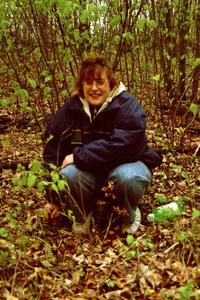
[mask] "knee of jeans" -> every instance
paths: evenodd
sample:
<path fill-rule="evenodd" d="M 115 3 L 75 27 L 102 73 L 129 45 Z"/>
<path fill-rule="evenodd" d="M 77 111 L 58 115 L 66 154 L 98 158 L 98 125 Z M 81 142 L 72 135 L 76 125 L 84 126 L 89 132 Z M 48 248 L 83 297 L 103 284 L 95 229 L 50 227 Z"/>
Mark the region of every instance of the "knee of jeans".
<path fill-rule="evenodd" d="M 109 175 L 108 180 L 111 180 L 115 182 L 120 182 L 124 183 L 131 182 L 142 182 L 147 184 L 151 182 L 151 178 L 152 178 L 151 172 L 143 163 L 139 161 L 139 162 L 121 165 L 117 167 L 113 170 L 111 172 Z"/>
<path fill-rule="evenodd" d="M 77 180 L 78 172 L 77 168 L 73 165 L 70 165 L 66 167 L 61 170 L 60 173 L 62 175 L 65 177 L 68 183 L 75 182 Z"/>
<path fill-rule="evenodd" d="M 141 176 L 135 174 L 130 176 L 129 174 L 123 174 L 123 176 L 119 175 L 121 176 L 114 175 L 111 179 L 116 187 L 117 188 L 124 188 L 128 190 L 132 190 L 134 192 L 138 194 L 143 194 L 146 189 L 150 183 L 150 181 L 148 178 Z"/>
<path fill-rule="evenodd" d="M 113 181 L 115 183 L 124 184 L 128 184 L 129 182 L 132 183 L 139 180 L 138 175 L 133 173 L 130 174 L 130 173 L 123 170 L 123 172 L 118 172 L 116 169 L 109 178 L 109 180 Z"/>

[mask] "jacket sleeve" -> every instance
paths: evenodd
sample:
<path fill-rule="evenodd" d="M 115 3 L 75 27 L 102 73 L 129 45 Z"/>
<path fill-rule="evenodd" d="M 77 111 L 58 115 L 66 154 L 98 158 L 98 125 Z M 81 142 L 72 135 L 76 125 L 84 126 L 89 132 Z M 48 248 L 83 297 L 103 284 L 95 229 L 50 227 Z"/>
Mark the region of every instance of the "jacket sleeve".
<path fill-rule="evenodd" d="M 66 113 L 65 111 L 61 110 L 52 118 L 48 124 L 44 138 L 44 142 L 43 159 L 47 167 L 49 163 L 52 163 L 57 166 L 61 165 L 64 158 L 67 154 L 71 153 L 72 150 L 70 144 L 71 130 L 70 119 Z M 64 121 L 68 119 L 68 122 Z"/>
<path fill-rule="evenodd" d="M 147 147 L 146 142 L 146 136 L 145 132 L 146 128 L 146 121 L 144 112 L 141 110 L 139 114 L 134 114 L 130 111 L 126 110 L 126 113 L 122 113 L 110 138 L 104 139 L 99 139 L 85 145 L 76 147 L 74 150 L 74 161 L 78 168 L 83 169 L 88 169 L 96 171 L 104 170 L 112 168 L 120 164 L 132 161 L 138 160 L 142 155 Z"/>
<path fill-rule="evenodd" d="M 45 143 L 43 153 L 43 159 L 46 166 L 50 163 L 52 163 L 58 166 L 59 164 L 58 150 L 59 146 L 60 137 L 53 134 L 53 133 L 51 130 L 49 124 L 45 135 Z"/>

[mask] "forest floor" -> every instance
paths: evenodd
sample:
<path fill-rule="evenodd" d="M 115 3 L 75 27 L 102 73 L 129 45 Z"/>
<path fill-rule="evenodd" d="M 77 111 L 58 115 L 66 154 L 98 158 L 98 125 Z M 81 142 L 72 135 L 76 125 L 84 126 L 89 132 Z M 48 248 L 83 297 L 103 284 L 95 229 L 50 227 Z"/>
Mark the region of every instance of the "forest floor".
<path fill-rule="evenodd" d="M 154 129 L 148 131 L 149 138 L 163 153 L 163 164 L 154 171 L 153 181 L 140 206 L 142 213 L 142 225 L 134 235 L 122 235 L 115 227 L 100 233 L 94 230 L 89 239 L 74 236 L 62 217 L 58 221 L 45 222 L 43 208 L 46 203 L 44 195 L 34 184 L 35 176 L 30 175 L 28 186 L 16 186 L 16 178 L 21 178 L 22 173 L 29 177 L 30 170 L 14 170 L 12 163 L 28 161 L 40 160 L 42 156 L 42 150 L 41 133 L 36 132 L 30 127 L 18 130 L 11 126 L 9 130 L 1 134 L 1 171 L 0 249 L 0 299 L 12 300 L 37 299 L 43 300 L 54 299 L 143 299 L 200 299 L 200 261 L 199 257 L 200 249 L 200 171 L 199 153 L 194 154 L 200 139 L 194 132 L 186 137 L 186 144 L 190 145 L 188 151 L 180 153 L 170 148 L 170 143 L 164 134 L 158 133 L 154 138 Z M 184 202 L 185 210 L 183 215 L 162 223 L 147 222 L 147 216 L 155 207 L 174 200 Z"/>

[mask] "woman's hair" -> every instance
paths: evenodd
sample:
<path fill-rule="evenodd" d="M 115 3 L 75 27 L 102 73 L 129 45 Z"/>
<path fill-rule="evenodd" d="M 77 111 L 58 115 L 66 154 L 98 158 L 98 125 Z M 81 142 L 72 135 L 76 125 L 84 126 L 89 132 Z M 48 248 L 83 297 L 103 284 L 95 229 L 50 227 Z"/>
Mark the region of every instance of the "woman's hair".
<path fill-rule="evenodd" d="M 80 70 L 79 76 L 76 84 L 76 88 L 78 92 L 81 97 L 84 97 L 83 88 L 83 81 L 86 80 L 91 80 L 95 78 L 95 74 L 96 76 L 99 72 L 100 75 L 102 71 L 105 71 L 109 81 L 111 91 L 118 83 L 118 80 L 115 78 L 113 70 L 111 65 L 110 64 L 103 55 L 94 55 L 96 56 L 91 56 L 86 58 L 82 63 Z"/>

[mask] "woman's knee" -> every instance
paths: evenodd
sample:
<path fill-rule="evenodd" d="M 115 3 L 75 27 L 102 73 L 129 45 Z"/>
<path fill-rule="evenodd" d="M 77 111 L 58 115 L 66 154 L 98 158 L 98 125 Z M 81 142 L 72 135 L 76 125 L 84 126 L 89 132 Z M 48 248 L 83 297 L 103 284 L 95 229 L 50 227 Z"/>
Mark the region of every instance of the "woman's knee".
<path fill-rule="evenodd" d="M 145 192 L 149 184 L 149 183 L 146 179 L 136 175 L 132 175 L 134 176 L 125 176 L 116 178 L 115 183 L 114 182 L 116 192 L 122 194 L 120 193 L 125 193 L 129 195 L 134 198 L 141 198 Z"/>
<path fill-rule="evenodd" d="M 110 173 L 108 179 L 114 181 L 112 182 L 117 182 L 122 184 L 127 183 L 133 183 L 137 184 L 141 182 L 146 182 L 147 184 L 151 182 L 151 172 L 146 165 L 139 161 L 139 162 L 123 164 L 113 169 Z"/>
<path fill-rule="evenodd" d="M 74 164 L 73 164 L 71 165 L 70 165 L 62 169 L 61 168 L 60 174 L 63 175 L 68 183 L 72 183 L 77 181 L 78 177 L 79 170 L 78 170 Z"/>
<path fill-rule="evenodd" d="M 69 186 L 70 187 L 75 189 L 80 190 L 80 188 L 84 190 L 91 191 L 95 190 L 96 188 L 97 183 L 95 182 L 97 181 L 96 177 L 88 172 L 80 170 L 73 164 L 68 166 L 67 167 L 62 169 L 60 173 L 64 176 Z"/>
<path fill-rule="evenodd" d="M 123 164 L 113 169 L 109 176 L 109 180 L 110 180 L 114 183 L 116 192 L 121 194 L 124 191 L 130 193 L 134 196 L 138 198 L 142 197 L 151 181 L 151 171 L 141 162 L 137 162 L 135 163 Z"/>

